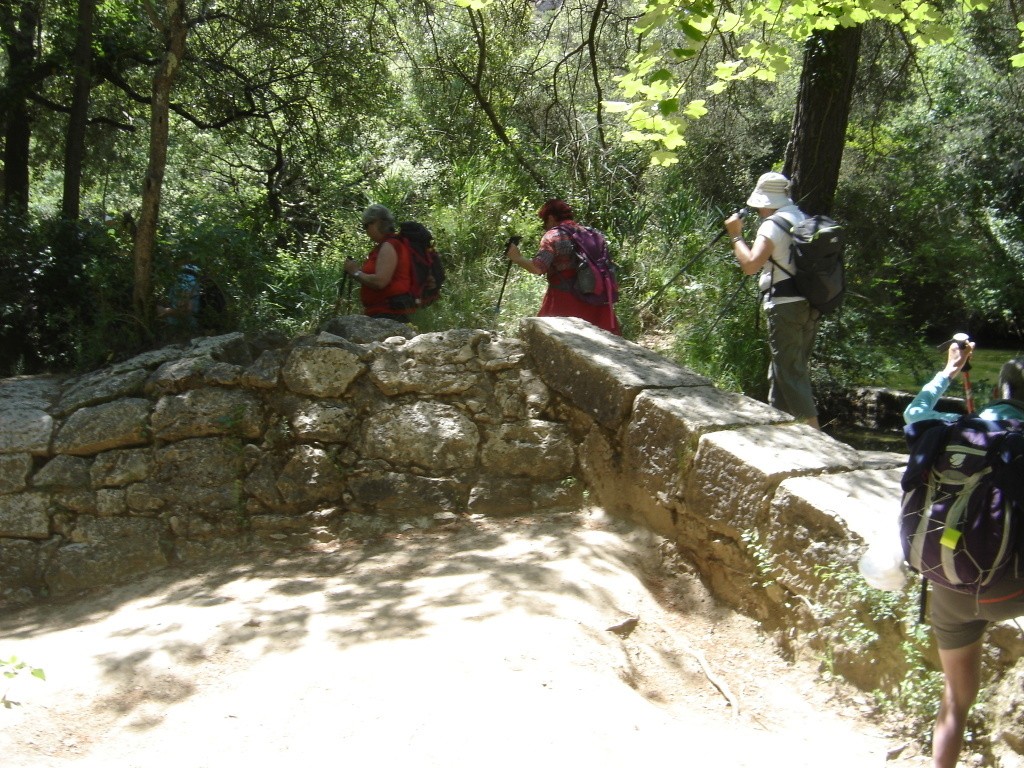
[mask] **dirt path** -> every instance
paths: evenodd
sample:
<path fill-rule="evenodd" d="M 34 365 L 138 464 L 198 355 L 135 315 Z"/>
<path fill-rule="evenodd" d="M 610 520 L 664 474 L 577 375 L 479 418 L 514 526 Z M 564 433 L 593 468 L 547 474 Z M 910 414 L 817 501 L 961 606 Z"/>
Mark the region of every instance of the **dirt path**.
<path fill-rule="evenodd" d="M 73 603 L 32 608 L 0 619 L 0 658 L 15 655 L 46 670 L 46 683 L 22 676 L 10 682 L 9 696 L 21 705 L 0 713 L 0 762 L 7 768 L 78 766 L 177 768 L 298 765 L 517 766 L 721 765 L 728 767 L 882 766 L 896 743 L 868 720 L 866 702 L 815 682 L 813 671 L 784 663 L 750 621 L 714 604 L 695 578 L 676 577 L 670 586 L 677 610 L 669 612 L 651 594 L 656 553 L 644 535 L 591 513 L 540 520 L 478 520 L 427 533 L 414 531 L 332 552 L 232 561 L 207 570 L 175 568 Z M 909 749 L 888 765 L 925 765 Z"/>

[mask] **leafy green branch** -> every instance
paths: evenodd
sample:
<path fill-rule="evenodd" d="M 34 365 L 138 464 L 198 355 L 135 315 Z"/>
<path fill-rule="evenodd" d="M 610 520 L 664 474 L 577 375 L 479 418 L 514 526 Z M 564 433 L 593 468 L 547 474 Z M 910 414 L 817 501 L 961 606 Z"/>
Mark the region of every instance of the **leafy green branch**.
<path fill-rule="evenodd" d="M 26 662 L 20 661 L 13 656 L 7 659 L 0 659 L 0 675 L 7 679 L 13 679 L 25 672 L 38 679 L 45 681 L 45 674 L 43 669 L 29 666 Z M 0 696 L 0 705 L 7 709 L 10 709 L 19 703 L 8 699 L 6 689 Z"/>

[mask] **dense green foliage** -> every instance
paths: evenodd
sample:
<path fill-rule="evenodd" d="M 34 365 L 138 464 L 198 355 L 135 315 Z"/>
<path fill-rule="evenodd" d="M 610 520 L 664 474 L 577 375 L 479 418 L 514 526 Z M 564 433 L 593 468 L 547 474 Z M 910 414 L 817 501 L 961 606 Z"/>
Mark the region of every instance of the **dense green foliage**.
<path fill-rule="evenodd" d="M 307 332 L 333 313 L 358 311 L 357 296 L 339 290 L 344 258 L 361 258 L 371 246 L 359 226 L 359 213 L 371 201 L 430 225 L 449 268 L 445 298 L 415 319 L 424 330 L 469 326 L 513 330 L 519 317 L 535 312 L 544 285 L 502 259 L 502 245 L 513 232 L 534 243 L 541 233 L 533 211 L 549 196 L 564 197 L 576 206 L 579 219 L 605 230 L 620 268 L 622 317 L 627 338 L 650 340 L 730 388 L 763 397 L 766 355 L 754 281 L 739 274 L 725 240 L 714 241 L 723 218 L 743 200 L 759 173 L 780 166 L 793 125 L 801 36 L 830 22 L 801 20 L 804 6 L 785 6 L 784 23 L 754 25 L 770 6 L 749 4 L 732 17 L 719 5 L 569 1 L 545 11 L 509 0 L 486 2 L 226 2 L 216 5 L 184 3 L 189 29 L 184 61 L 171 90 L 170 138 L 153 266 L 153 285 L 159 299 L 182 260 L 200 264 L 228 296 L 229 327 Z M 819 387 L 884 381 L 892 371 L 929 356 L 927 342 L 962 329 L 992 340 L 1019 337 L 1024 253 L 1022 159 L 1015 132 L 1023 112 L 1021 71 L 1009 65 L 1020 41 L 1012 4 L 918 19 L 843 5 L 865 30 L 834 215 L 848 226 L 850 294 L 843 312 L 824 322 L 814 366 Z M 102 0 L 95 8 L 79 221 L 61 219 L 78 36 L 84 3 L 17 0 L 0 13 L 0 124 L 3 128 L 5 216 L 0 251 L 0 374 L 86 369 L 168 339 L 160 324 L 132 312 L 134 224 L 147 165 L 150 82 L 164 43 L 161 8 L 140 0 Z M 650 149 L 614 105 L 648 98 L 648 112 L 672 121 L 698 96 L 701 103 L 671 142 L 673 166 L 652 165 Z"/>

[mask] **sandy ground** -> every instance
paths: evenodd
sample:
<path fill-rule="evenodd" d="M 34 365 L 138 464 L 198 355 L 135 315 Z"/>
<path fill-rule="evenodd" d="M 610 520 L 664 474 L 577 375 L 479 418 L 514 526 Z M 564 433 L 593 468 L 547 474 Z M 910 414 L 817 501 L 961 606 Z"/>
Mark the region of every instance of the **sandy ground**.
<path fill-rule="evenodd" d="M 887 735 L 868 718 L 868 699 L 818 682 L 812 669 L 783 662 L 749 620 L 715 604 L 694 577 L 661 574 L 649 536 L 590 512 L 556 518 L 464 521 L 431 532 L 411 531 L 322 553 L 271 554 L 198 568 L 172 568 L 120 587 L 67 602 L 33 607 L 0 617 L 0 659 L 13 655 L 45 670 L 46 682 L 23 676 L 1 683 L 18 706 L 0 712 L 0 764 L 6 768 L 85 766 L 132 768 L 308 765 L 413 766 L 614 766 L 656 764 L 782 767 L 925 765 L 913 746 Z"/>

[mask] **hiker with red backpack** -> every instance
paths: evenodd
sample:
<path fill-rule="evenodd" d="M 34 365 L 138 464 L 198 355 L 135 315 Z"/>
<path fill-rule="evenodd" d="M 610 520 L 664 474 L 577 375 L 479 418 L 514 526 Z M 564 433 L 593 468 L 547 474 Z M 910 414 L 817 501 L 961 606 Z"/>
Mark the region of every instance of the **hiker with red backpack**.
<path fill-rule="evenodd" d="M 366 316 L 409 322 L 411 313 L 417 308 L 412 298 L 413 279 L 411 257 L 407 243 L 398 236 L 396 221 L 389 209 L 379 204 L 372 204 L 362 214 L 362 225 L 367 235 L 375 244 L 367 259 L 361 263 L 351 259 L 346 260 L 344 267 L 345 273 L 360 285 L 360 298 Z"/>
<path fill-rule="evenodd" d="M 930 616 L 944 678 L 944 688 L 933 733 L 933 765 L 937 768 L 952 768 L 957 764 L 969 711 L 979 693 L 983 637 L 989 623 L 1024 616 L 1024 525 L 1021 492 L 1024 458 L 1020 431 L 1024 413 L 1024 358 L 1009 359 L 1001 368 L 994 401 L 976 414 L 962 415 L 935 410 L 935 405 L 957 375 L 964 372 L 975 346 L 972 342 L 955 338 L 948 348 L 946 365 L 918 394 L 904 412 L 909 439 L 913 439 L 904 486 L 902 537 L 909 564 L 926 578 L 930 587 Z M 978 491 L 954 490 L 950 483 L 964 484 L 976 476 Z M 991 569 L 984 569 L 989 559 L 985 547 L 996 550 Z M 952 502 L 956 493 L 965 498 L 963 506 Z M 993 545 L 1002 531 L 1006 544 Z"/>
<path fill-rule="evenodd" d="M 614 334 L 621 335 L 621 329 L 613 306 L 619 295 L 613 265 L 609 259 L 604 236 L 595 229 L 575 223 L 572 208 L 560 199 L 549 199 L 538 211 L 537 215 L 543 222 L 545 230 L 536 256 L 532 259 L 524 258 L 515 239 L 509 241 L 505 256 L 512 262 L 535 275 L 547 275 L 548 287 L 537 316 L 577 317 Z"/>

